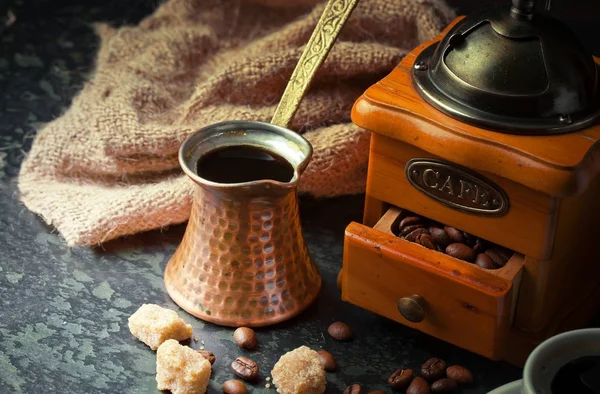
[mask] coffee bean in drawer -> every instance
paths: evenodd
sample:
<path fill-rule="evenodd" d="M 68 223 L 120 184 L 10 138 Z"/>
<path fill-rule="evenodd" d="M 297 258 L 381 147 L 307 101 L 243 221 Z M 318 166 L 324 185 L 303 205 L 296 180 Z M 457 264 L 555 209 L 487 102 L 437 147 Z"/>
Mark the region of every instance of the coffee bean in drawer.
<path fill-rule="evenodd" d="M 460 260 L 477 265 L 482 268 L 492 270 L 504 267 L 514 252 L 454 227 L 437 222 L 411 212 L 404 211 L 392 226 L 392 233 L 398 237 L 432 250 L 443 253 Z"/>

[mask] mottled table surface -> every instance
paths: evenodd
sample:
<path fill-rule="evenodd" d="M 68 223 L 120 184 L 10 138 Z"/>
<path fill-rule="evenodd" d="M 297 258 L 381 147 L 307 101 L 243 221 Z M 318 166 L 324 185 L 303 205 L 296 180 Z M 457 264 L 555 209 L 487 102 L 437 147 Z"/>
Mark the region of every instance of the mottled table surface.
<path fill-rule="evenodd" d="M 110 242 L 101 248 L 67 248 L 58 235 L 19 203 L 15 183 L 20 163 L 39 125 L 56 117 L 65 109 L 89 72 L 98 43 L 89 22 L 109 20 L 116 24 L 133 23 L 153 9 L 157 2 L 142 0 L 123 3 L 115 1 L 88 1 L 85 7 L 74 1 L 40 0 L 34 8 L 29 2 L 0 3 L 0 212 L 0 393 L 94 393 L 98 392 L 147 393 L 157 392 L 155 378 L 155 353 L 130 335 L 126 319 L 143 303 L 155 303 L 177 310 L 193 325 L 196 337 L 217 356 L 209 393 L 218 393 L 223 381 L 233 376 L 228 366 L 237 355 L 248 354 L 259 363 L 263 371 L 269 371 L 282 353 L 301 345 L 328 349 L 337 359 L 340 368 L 338 372 L 328 374 L 328 393 L 341 392 L 346 385 L 360 382 L 368 390 L 384 389 L 391 393 L 385 382 L 390 373 L 401 367 L 415 368 L 432 355 L 469 367 L 475 373 L 477 384 L 463 393 L 483 393 L 520 377 L 521 370 L 501 362 L 493 362 L 342 302 L 335 284 L 335 277 L 341 264 L 343 230 L 351 220 L 360 220 L 363 196 L 354 196 L 325 201 L 301 200 L 301 210 L 306 240 L 324 278 L 324 287 L 315 304 L 298 318 L 281 325 L 259 330 L 260 348 L 251 354 L 239 350 L 232 340 L 232 330 L 206 324 L 179 310 L 165 292 L 162 275 L 166 262 L 174 251 L 185 229 L 184 225 Z M 327 325 L 336 320 L 344 320 L 354 328 L 357 337 L 350 343 L 337 342 L 326 335 Z M 267 373 L 263 372 L 252 392 L 276 392 L 264 387 Z M 192 347 L 199 347 L 201 342 L 191 342 Z M 10 9 L 16 20 L 7 14 Z"/>

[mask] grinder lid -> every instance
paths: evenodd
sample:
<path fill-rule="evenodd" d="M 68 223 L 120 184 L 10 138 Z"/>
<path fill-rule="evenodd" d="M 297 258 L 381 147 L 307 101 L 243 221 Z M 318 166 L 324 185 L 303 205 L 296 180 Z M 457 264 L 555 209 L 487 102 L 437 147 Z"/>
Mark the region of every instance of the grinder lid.
<path fill-rule="evenodd" d="M 413 82 L 417 91 L 427 102 L 448 115 L 465 122 L 496 131 L 515 134 L 542 135 L 564 133 L 588 127 L 600 118 L 600 68 L 569 28 L 558 20 L 546 14 L 534 14 L 535 0 L 513 0 L 512 7 L 498 8 L 470 14 L 456 24 L 442 40 L 424 49 L 416 59 L 412 73 Z"/>

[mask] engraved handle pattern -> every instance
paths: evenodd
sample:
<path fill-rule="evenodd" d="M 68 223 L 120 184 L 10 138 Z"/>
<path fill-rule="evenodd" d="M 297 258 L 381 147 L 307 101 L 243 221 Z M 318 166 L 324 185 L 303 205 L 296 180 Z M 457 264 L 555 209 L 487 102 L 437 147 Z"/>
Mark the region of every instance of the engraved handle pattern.
<path fill-rule="evenodd" d="M 359 0 L 329 0 L 293 72 L 272 119 L 271 123 L 287 128 L 291 122 L 316 72 L 325 60 L 339 33 L 355 7 Z"/>

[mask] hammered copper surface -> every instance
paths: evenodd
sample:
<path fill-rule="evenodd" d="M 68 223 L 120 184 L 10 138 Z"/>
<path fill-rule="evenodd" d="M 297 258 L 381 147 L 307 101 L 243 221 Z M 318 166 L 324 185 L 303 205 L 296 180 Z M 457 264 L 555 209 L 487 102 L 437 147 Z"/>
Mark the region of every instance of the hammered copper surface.
<path fill-rule="evenodd" d="M 295 188 L 289 188 L 288 192 L 279 191 L 272 196 L 261 194 L 254 195 L 230 193 L 215 193 L 204 186 L 197 185 L 190 220 L 181 244 L 169 262 L 165 272 L 165 283 L 169 294 L 178 305 L 193 315 L 207 321 L 224 326 L 262 326 L 276 323 L 293 317 L 309 306 L 316 297 L 321 285 L 321 276 L 311 258 L 302 234 Z"/>

